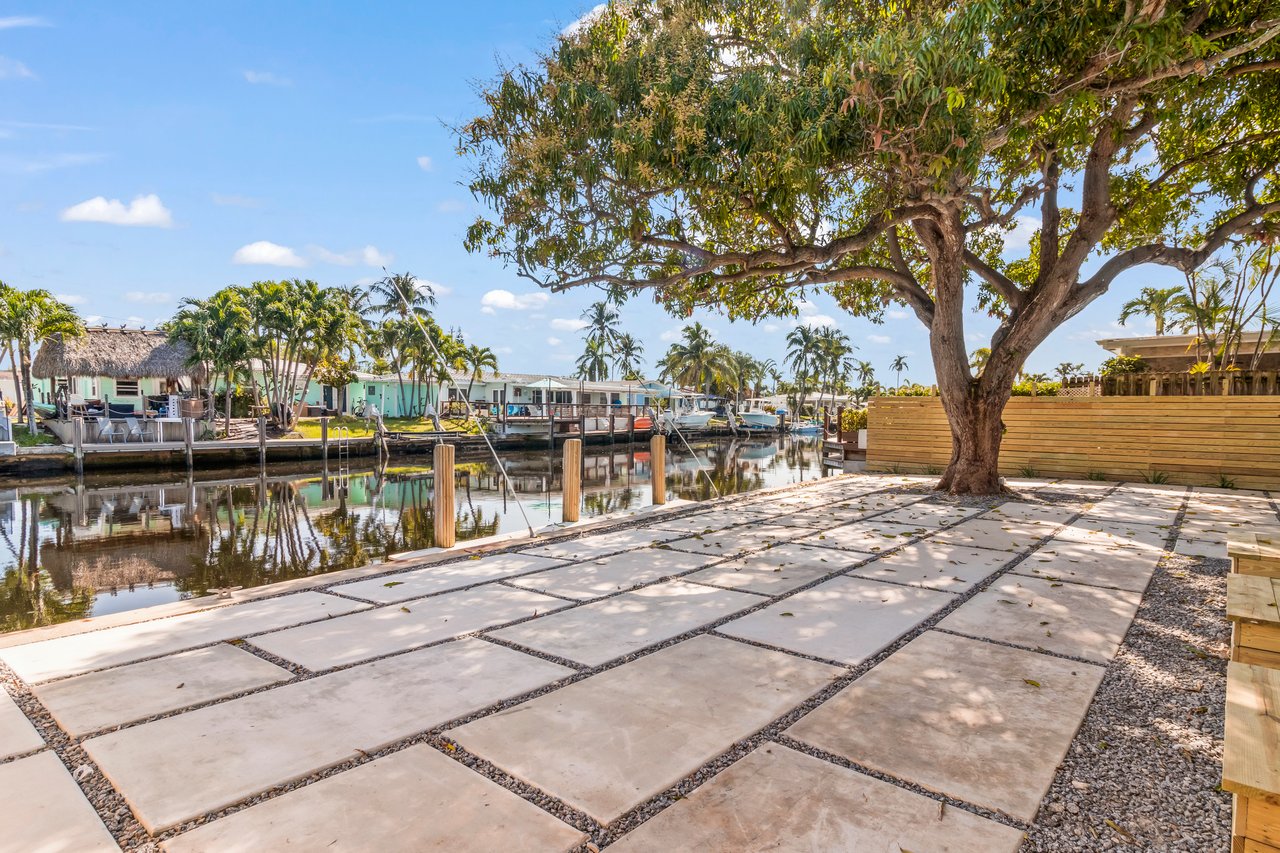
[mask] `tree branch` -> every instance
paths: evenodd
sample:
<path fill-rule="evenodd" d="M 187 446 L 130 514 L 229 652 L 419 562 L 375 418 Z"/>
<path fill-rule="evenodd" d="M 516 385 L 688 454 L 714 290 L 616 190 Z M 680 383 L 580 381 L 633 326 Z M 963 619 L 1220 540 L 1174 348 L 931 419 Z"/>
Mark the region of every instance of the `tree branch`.
<path fill-rule="evenodd" d="M 964 251 L 964 262 L 967 267 L 976 273 L 996 290 L 1008 304 L 1012 313 L 1016 313 L 1024 307 L 1026 295 L 1014 281 L 987 263 L 966 247 Z"/>

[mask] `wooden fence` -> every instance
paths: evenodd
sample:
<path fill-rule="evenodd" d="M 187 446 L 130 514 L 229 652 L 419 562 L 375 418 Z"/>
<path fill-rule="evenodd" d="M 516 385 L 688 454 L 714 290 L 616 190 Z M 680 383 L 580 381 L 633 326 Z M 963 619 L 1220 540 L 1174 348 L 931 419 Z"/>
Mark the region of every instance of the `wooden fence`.
<path fill-rule="evenodd" d="M 1175 397 L 1013 398 L 1006 407 L 1000 469 L 1005 476 L 1096 477 L 1117 480 L 1167 479 L 1170 483 L 1218 486 L 1228 481 L 1240 488 L 1280 489 L 1280 396 L 1233 396 L 1229 397 Z M 951 436 L 939 398 L 881 398 L 869 401 L 868 470 L 940 473 L 951 459 Z"/>
<path fill-rule="evenodd" d="M 1280 395 L 1280 371 L 1222 370 L 1199 374 L 1184 372 L 1147 372 L 1106 376 L 1069 376 L 1061 392 L 1062 396 L 1259 396 Z"/>

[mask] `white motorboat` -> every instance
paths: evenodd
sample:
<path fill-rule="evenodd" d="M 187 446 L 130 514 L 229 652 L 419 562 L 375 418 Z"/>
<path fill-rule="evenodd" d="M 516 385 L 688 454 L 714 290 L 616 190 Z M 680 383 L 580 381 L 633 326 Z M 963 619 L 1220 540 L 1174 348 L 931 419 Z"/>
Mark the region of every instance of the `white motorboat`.
<path fill-rule="evenodd" d="M 662 425 L 669 430 L 674 427 L 680 429 L 699 429 L 706 428 L 715 412 L 708 410 L 694 410 L 678 413 L 662 412 Z"/>
<path fill-rule="evenodd" d="M 777 429 L 781 420 L 777 414 L 766 411 L 761 400 L 753 398 L 746 401 L 746 409 L 737 413 L 739 420 L 749 429 Z"/>

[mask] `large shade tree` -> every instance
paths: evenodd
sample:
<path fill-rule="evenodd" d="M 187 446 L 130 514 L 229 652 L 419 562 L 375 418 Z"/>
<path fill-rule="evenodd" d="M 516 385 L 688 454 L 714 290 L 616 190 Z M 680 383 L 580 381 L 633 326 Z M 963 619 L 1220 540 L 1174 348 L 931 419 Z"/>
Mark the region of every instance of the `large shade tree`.
<path fill-rule="evenodd" d="M 493 252 L 542 285 L 556 289 L 595 285 L 618 291 L 648 290 L 676 315 L 707 305 L 743 319 L 793 313 L 811 289 L 827 290 L 847 311 L 876 319 L 890 301 L 907 305 L 927 328 L 940 395 L 952 430 L 953 454 L 939 486 L 961 494 L 997 491 L 1002 412 L 1025 359 L 1052 331 L 1105 292 L 1122 272 L 1149 262 L 1191 271 L 1232 240 L 1272 231 L 1280 209 L 1275 167 L 1280 159 L 1280 11 L 1275 0 L 1232 3 L 1103 0 L 1083 5 L 1040 0 L 902 3 L 672 0 L 612 4 L 556 40 L 537 66 L 510 68 L 484 92 L 486 111 L 460 130 L 460 148 L 474 157 L 473 191 L 497 212 L 469 229 L 468 247 Z M 999 321 L 986 368 L 975 377 L 966 358 L 965 306 L 993 313 Z M 1028 217 L 1038 228 L 1019 258 L 1006 258 L 1001 239 Z"/>

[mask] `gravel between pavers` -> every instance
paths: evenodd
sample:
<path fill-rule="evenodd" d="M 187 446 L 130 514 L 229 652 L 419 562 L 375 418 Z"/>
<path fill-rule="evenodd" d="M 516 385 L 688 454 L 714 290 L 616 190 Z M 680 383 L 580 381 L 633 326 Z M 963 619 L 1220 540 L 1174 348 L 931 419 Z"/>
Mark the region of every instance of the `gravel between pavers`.
<path fill-rule="evenodd" d="M 1158 567 L 1116 658 L 1110 664 L 1099 689 L 1025 841 L 1022 851 L 1096 851 L 1128 849 L 1171 851 L 1228 851 L 1232 802 L 1220 789 L 1226 666 L 1230 629 L 1225 614 L 1227 560 L 1167 556 Z"/>

